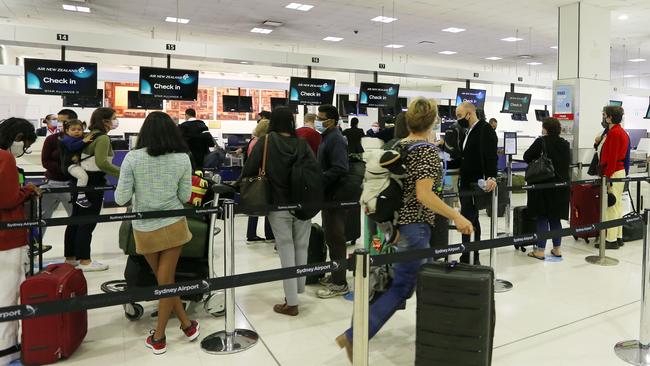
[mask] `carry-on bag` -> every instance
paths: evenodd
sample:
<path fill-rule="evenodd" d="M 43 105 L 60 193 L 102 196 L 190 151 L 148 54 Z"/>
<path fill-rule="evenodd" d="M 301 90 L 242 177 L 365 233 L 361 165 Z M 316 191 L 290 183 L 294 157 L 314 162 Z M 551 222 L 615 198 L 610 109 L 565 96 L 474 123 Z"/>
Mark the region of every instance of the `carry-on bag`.
<path fill-rule="evenodd" d="M 310 239 L 309 237 L 308 255 L 307 260 L 308 264 L 316 263 L 325 262 L 327 258 L 327 248 L 325 243 L 324 234 L 323 230 L 321 226 L 317 224 L 312 224 L 311 228 Z M 317 284 L 320 278 L 321 278 L 325 275 L 319 275 L 306 276 L 306 284 Z"/>
<path fill-rule="evenodd" d="M 573 227 L 595 224 L 600 222 L 600 186 L 596 186 L 587 184 L 577 185 L 571 187 L 570 210 L 570 226 Z M 599 231 L 591 231 L 587 232 L 582 232 L 574 236 L 574 239 L 583 238 L 589 244 L 589 238 L 595 238 L 599 237 Z"/>
<path fill-rule="evenodd" d="M 82 342 L 87 332 L 87 311 L 64 313 L 22 320 L 22 362 L 26 365 L 40 365 L 54 363 L 61 359 L 70 357 Z M 87 295 L 87 283 L 82 271 L 68 264 L 52 264 L 40 273 L 25 280 L 20 287 L 20 298 L 23 305 L 33 304 L 42 302 L 66 299 Z"/>
<path fill-rule="evenodd" d="M 527 206 L 520 206 L 513 208 L 513 235 L 518 236 L 518 235 L 531 234 L 536 232 L 536 219 L 530 215 Z M 527 251 L 524 245 L 514 245 L 515 249 L 521 250 L 523 252 Z"/>
<path fill-rule="evenodd" d="M 494 287 L 494 273 L 490 267 L 453 263 L 434 262 L 436 263 L 422 265 L 418 274 L 417 291 L 415 366 L 441 366 L 458 365 L 489 366 L 491 362 L 495 322 Z"/>
<path fill-rule="evenodd" d="M 632 223 L 627 223 L 623 224 L 623 236 L 622 238 L 624 242 L 636 241 L 642 239 L 645 228 L 643 221 L 639 221 Z M 623 216 L 623 218 L 627 218 L 638 214 L 633 202 L 631 194 L 628 189 L 628 193 L 633 212 L 631 212 Z"/>

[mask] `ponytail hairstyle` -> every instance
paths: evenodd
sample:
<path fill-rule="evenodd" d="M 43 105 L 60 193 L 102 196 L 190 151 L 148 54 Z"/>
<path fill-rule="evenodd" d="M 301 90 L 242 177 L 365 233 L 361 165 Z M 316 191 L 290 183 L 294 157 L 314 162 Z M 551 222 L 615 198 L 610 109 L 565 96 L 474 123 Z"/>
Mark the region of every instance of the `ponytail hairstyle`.
<path fill-rule="evenodd" d="M 411 102 L 406 113 L 406 124 L 410 132 L 415 133 L 420 133 L 425 132 L 433 127 L 437 119 L 438 113 L 437 103 L 431 99 L 426 99 L 422 97 L 418 97 Z"/>

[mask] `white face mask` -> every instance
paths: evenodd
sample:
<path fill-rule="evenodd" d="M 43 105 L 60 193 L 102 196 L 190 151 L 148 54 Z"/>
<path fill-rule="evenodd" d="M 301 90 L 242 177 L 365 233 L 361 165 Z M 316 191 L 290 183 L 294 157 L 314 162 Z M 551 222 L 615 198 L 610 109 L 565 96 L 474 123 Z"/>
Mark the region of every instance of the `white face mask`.
<path fill-rule="evenodd" d="M 49 123 L 51 127 L 56 128 L 58 127 L 58 120 L 56 119 L 51 119 Z"/>
<path fill-rule="evenodd" d="M 23 141 L 14 141 L 10 147 L 10 153 L 16 158 L 18 158 L 25 154 L 25 145 Z"/>
<path fill-rule="evenodd" d="M 379 127 L 373 127 L 371 128 L 374 133 L 380 132 L 379 131 Z"/>

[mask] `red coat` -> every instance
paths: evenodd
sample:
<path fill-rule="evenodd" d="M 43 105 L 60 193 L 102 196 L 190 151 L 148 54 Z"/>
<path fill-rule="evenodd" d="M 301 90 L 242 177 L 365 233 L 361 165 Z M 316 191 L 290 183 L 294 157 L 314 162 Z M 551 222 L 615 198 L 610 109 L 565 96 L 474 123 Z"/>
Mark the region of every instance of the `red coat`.
<path fill-rule="evenodd" d="M 26 220 L 23 204 L 33 194 L 33 190 L 29 188 L 20 186 L 16 161 L 12 154 L 6 150 L 0 149 L 0 187 L 2 187 L 2 194 L 0 194 L 0 222 Z M 11 230 L 0 230 L 0 251 L 5 251 L 20 247 L 28 244 L 28 229 L 13 229 Z"/>
<path fill-rule="evenodd" d="M 601 152 L 600 160 L 601 170 L 604 176 L 610 177 L 617 171 L 625 169 L 625 161 L 628 149 L 629 141 L 629 137 L 623 128 L 618 124 L 614 124 L 607 134 Z"/>

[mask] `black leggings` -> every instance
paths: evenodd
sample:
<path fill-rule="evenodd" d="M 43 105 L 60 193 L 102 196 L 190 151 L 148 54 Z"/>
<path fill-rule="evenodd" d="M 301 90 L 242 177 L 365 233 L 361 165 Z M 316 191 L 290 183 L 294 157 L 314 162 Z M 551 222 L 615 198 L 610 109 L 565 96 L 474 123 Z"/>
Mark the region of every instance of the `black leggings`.
<path fill-rule="evenodd" d="M 64 254 L 66 258 L 74 257 L 78 260 L 87 260 L 91 259 L 91 252 L 90 247 L 92 239 L 92 235 L 97 223 L 88 223 L 90 224 L 68 225 L 65 232 L 64 246 Z M 101 211 L 104 195 L 103 191 L 86 192 L 86 197 L 91 203 L 90 207 L 86 208 L 82 208 L 74 203 L 77 198 L 77 194 L 72 195 L 73 208 L 71 217 L 90 216 L 97 216 Z M 105 173 L 92 172 L 88 172 L 89 178 L 88 187 L 106 185 Z"/>

